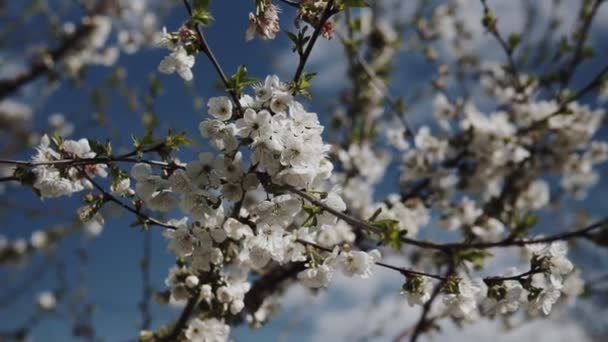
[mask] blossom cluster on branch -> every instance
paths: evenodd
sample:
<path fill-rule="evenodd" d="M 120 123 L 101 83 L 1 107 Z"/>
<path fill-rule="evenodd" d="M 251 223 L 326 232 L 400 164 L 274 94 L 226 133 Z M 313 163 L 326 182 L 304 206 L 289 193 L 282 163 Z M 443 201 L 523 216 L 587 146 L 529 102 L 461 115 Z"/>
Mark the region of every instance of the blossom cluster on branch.
<path fill-rule="evenodd" d="M 183 306 L 179 319 L 156 330 L 142 327 L 140 341 L 229 341 L 231 328 L 243 322 L 258 328 L 280 312 L 281 295 L 288 286 L 301 284 L 315 292 L 329 287 L 336 273 L 360 282 L 374 276 L 377 266 L 402 274 L 401 292 L 405 303 L 421 308 L 421 317 L 411 333 L 412 342 L 446 318 L 462 324 L 482 319 L 509 319 L 517 313 L 528 318 L 550 315 L 555 306 L 580 296 L 586 288 L 578 269 L 568 257 L 568 240 L 580 238 L 606 245 L 606 220 L 575 230 L 544 236 L 530 232 L 537 224 L 539 212 L 566 198 L 583 199 L 599 180 L 598 165 L 608 160 L 608 143 L 596 138 L 605 121 L 605 110 L 582 100 L 583 96 L 605 87 L 606 68 L 577 91 L 564 89 L 576 67 L 566 65 L 556 93 L 532 73 L 519 70 L 513 58 L 517 37 L 504 41 L 487 1 L 482 0 L 482 25 L 505 51 L 507 65 L 472 63 L 455 72 L 440 62 L 430 43 L 441 34 L 421 19 L 413 24 L 424 57 L 439 73 L 432 82 L 431 117 L 416 127 L 410 123 L 405 102 L 390 95 L 390 77 L 402 32 L 380 19 L 377 1 L 353 18 L 354 8 L 368 6 L 364 0 L 282 1 L 296 10 L 295 31 L 287 34 L 299 61 L 293 79 L 287 82 L 272 74 L 258 81 L 242 65 L 233 76 L 226 75 L 202 32 L 214 20 L 207 0 L 183 1 L 190 18 L 176 31 L 150 32 L 157 19 L 135 3 L 118 1 L 118 24 L 100 10 L 82 20 L 86 35 L 62 57 L 68 74 L 76 75 L 88 64 L 115 64 L 117 53 L 106 46 L 114 25 L 122 28 L 116 37 L 125 52 L 134 54 L 145 41 L 169 52 L 158 64 L 159 73 L 179 75 L 186 83 L 195 79 L 195 61 L 210 60 L 226 93 L 206 100 L 207 116 L 197 127 L 209 150 L 201 149 L 194 160 L 182 160 L 176 151 L 190 140 L 171 131 L 164 137 L 135 138 L 131 152 L 116 155 L 110 143 L 87 139 L 71 140 L 72 127 L 58 116 L 51 122 L 56 134 L 42 136 L 30 161 L 1 159 L 3 181 L 30 186 L 45 202 L 83 192 L 84 205 L 76 211 L 90 237 L 100 234 L 105 223 L 104 212 L 109 204 L 131 213 L 148 235 L 159 226 L 176 261 L 165 278 L 165 288 L 156 293 L 156 303 Z M 311 82 L 316 74 L 304 71 L 318 36 L 328 39 L 336 36 L 343 46 L 349 81 L 334 110 L 318 115 L 300 98 L 311 97 Z M 30 253 L 49 252 L 60 239 L 77 229 L 59 229 L 34 232 L 29 240 L 0 238 L 0 264 L 19 264 Z M 255 0 L 255 11 L 249 14 L 246 38 L 277 39 L 281 9 L 271 0 Z M 477 105 L 475 98 L 452 93 L 446 85 L 470 67 L 494 109 Z M 512 247 L 526 266 L 488 271 L 485 266 L 496 248 Z M 14 125 L 32 116 L 28 109 L 15 102 L 1 102 L 0 119 Z M 51 292 L 41 292 L 37 303 L 42 311 L 53 311 L 62 299 Z M 441 5 L 434 10 L 431 20 L 455 20 L 451 9 Z M 444 228 L 451 239 L 430 240 L 435 225 Z M 391 189 L 380 191 L 392 168 L 397 177 Z M 78 34 L 79 28 L 65 26 L 67 36 Z M 150 98 L 158 95 L 151 85 Z M 345 19 L 343 26 L 334 16 Z"/>

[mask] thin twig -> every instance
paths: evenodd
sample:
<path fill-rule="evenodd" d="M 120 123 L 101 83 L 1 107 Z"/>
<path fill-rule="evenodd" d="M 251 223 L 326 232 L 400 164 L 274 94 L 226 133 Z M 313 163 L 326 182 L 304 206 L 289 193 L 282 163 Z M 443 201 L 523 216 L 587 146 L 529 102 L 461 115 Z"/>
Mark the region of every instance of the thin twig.
<path fill-rule="evenodd" d="M 522 246 L 539 243 L 547 243 L 562 240 L 567 240 L 580 237 L 588 237 L 590 233 L 601 228 L 606 226 L 606 219 L 591 224 L 583 228 L 546 237 L 527 239 L 507 239 L 495 242 L 437 243 L 413 239 L 406 237 L 401 238 L 402 243 L 411 245 L 423 248 L 436 250 L 444 252 L 448 252 L 465 248 L 485 248 L 518 246 Z M 295 194 L 311 203 L 316 205 L 340 219 L 341 219 L 355 228 L 381 235 L 383 230 L 367 222 L 334 209 L 330 207 L 310 194 L 291 186 L 282 186 L 278 188 Z M 99 184 L 94 181 L 87 174 L 83 172 L 84 176 L 105 196 L 107 200 L 114 202 L 120 206 L 142 218 L 146 223 L 160 226 L 171 229 L 177 228 L 154 219 L 123 203 L 103 189 Z M 62 160 L 61 163 L 70 165 L 70 161 L 79 166 L 98 163 L 104 163 L 108 160 L 98 160 L 94 158 L 90 160 L 80 159 Z M 31 162 L 23 161 L 14 161 L 0 160 L 0 163 L 6 163 L 31 165 Z M 145 162 L 152 163 L 169 168 L 170 164 L 165 162 L 138 160 L 138 162 Z M 182 166 L 174 166 L 178 169 Z"/>
<path fill-rule="evenodd" d="M 104 200 L 113 202 L 123 208 L 139 217 L 145 225 L 154 225 L 163 227 L 169 229 L 178 229 L 175 226 L 165 223 L 153 218 L 126 204 L 121 201 L 111 194 L 109 193 L 82 170 L 81 171 L 84 176 L 95 188 L 101 192 L 104 197 Z"/>
<path fill-rule="evenodd" d="M 455 243 L 448 243 L 442 244 L 429 242 L 402 237 L 401 242 L 423 248 L 431 249 L 448 252 L 465 248 L 483 248 L 518 246 L 522 246 L 540 243 L 546 243 L 563 240 L 568 240 L 573 238 L 584 237 L 588 236 L 591 232 L 607 226 L 607 220 L 604 219 L 583 228 L 546 237 L 530 239 L 521 239 L 517 240 L 511 239 L 507 239 L 496 242 L 477 242 Z M 361 229 L 372 233 L 379 234 L 383 232 L 380 228 L 374 226 L 369 223 L 336 210 L 328 206 L 313 196 L 305 192 L 295 188 L 287 186 L 287 190 L 320 207 L 324 210 L 341 219 L 355 228 Z"/>
<path fill-rule="evenodd" d="M 140 267 L 141 267 L 142 285 L 142 298 L 140 304 L 140 310 L 142 318 L 141 326 L 141 330 L 149 330 L 152 319 L 150 308 L 150 300 L 152 296 L 151 273 L 151 233 L 149 229 L 144 230 L 143 243 L 143 254 Z"/>
<path fill-rule="evenodd" d="M 240 103 L 238 96 L 236 92 L 232 87 L 231 83 L 211 49 L 199 25 L 195 23 L 194 27 L 199 40 L 200 47 L 202 52 L 206 55 L 216 71 L 222 82 L 232 98 L 233 101 L 238 110 L 241 115 L 243 114 L 243 110 Z M 190 17 L 192 18 L 193 12 L 188 0 L 183 0 L 184 5 Z"/>
<path fill-rule="evenodd" d="M 171 342 L 178 341 L 178 338 L 186 326 L 190 317 L 195 309 L 198 298 L 195 296 L 189 299 L 180 316 L 174 327 L 169 335 L 161 339 L 161 341 Z"/>
<path fill-rule="evenodd" d="M 354 60 L 362 69 L 369 78 L 376 90 L 381 93 L 383 97 L 387 100 L 391 109 L 395 115 L 401 122 L 406 130 L 407 135 L 413 138 L 415 133 L 413 126 L 408 122 L 397 100 L 391 95 L 390 91 L 384 81 L 382 81 L 372 69 L 370 65 L 363 59 L 357 51 L 353 51 L 351 54 Z M 339 33 L 336 34 L 342 42 L 345 43 L 345 38 Z"/>
<path fill-rule="evenodd" d="M 334 0 L 329 0 L 326 5 L 319 20 L 318 24 L 316 28 L 306 46 L 306 48 L 300 58 L 296 71 L 294 75 L 293 80 L 294 85 L 298 84 L 304 70 L 304 68 L 311 54 L 313 48 L 325 24 L 330 17 L 335 13 L 333 8 Z"/>
<path fill-rule="evenodd" d="M 603 67 L 595 77 L 582 88 L 572 95 L 566 98 L 561 104 L 558 109 L 548 115 L 544 118 L 534 122 L 528 126 L 518 130 L 518 135 L 527 133 L 535 129 L 543 126 L 550 119 L 565 112 L 567 109 L 569 104 L 579 99 L 602 84 L 604 82 L 604 78 L 608 75 L 608 64 Z"/>
<path fill-rule="evenodd" d="M 341 219 L 354 227 L 376 234 L 382 234 L 383 230 L 368 223 L 362 220 L 358 219 L 336 210 L 328 206 L 309 194 L 293 187 L 287 187 L 287 191 L 294 193 L 312 203 L 323 208 L 324 210 Z M 411 239 L 403 236 L 400 240 L 404 243 L 409 244 L 423 248 L 445 251 L 444 245 Z"/>
<path fill-rule="evenodd" d="M 588 18 L 584 21 L 580 31 L 580 35 L 577 39 L 577 44 L 575 48 L 573 57 L 569 62 L 562 70 L 563 70 L 562 74 L 563 76 L 561 80 L 559 93 L 561 93 L 570 81 L 574 74 L 576 69 L 580 63 L 583 55 L 584 45 L 587 39 L 587 37 L 590 31 L 593 20 L 596 16 L 598 10 L 603 2 L 603 0 L 596 0 L 593 5 L 589 14 Z M 581 6 L 585 6 L 584 1 Z M 584 11 L 584 8 L 581 10 Z"/>
<path fill-rule="evenodd" d="M 510 71 L 515 89 L 520 93 L 523 92 L 524 88 L 520 80 L 518 68 L 513 57 L 513 51 L 506 42 L 497 28 L 495 22 L 490 26 L 488 27 L 488 31 L 494 36 L 505 53 L 508 61 Z M 487 4 L 485 0 L 480 0 L 485 12 L 488 13 L 492 13 Z"/>
<path fill-rule="evenodd" d="M 443 280 L 435 286 L 428 301 L 424 303 L 422 312 L 420 318 L 413 331 L 410 341 L 412 342 L 416 342 L 421 333 L 426 329 L 428 322 L 427 318 L 430 312 L 433 303 L 437 298 L 446 283 L 453 274 L 454 274 L 456 266 L 454 262 L 453 258 L 451 258 L 451 263 L 445 275 Z"/>
<path fill-rule="evenodd" d="M 88 22 L 76 28 L 76 30 L 55 49 L 45 54 L 46 58 L 40 57 L 38 61 L 34 62 L 27 70 L 17 75 L 13 78 L 0 80 L 0 100 L 12 94 L 28 83 L 35 80 L 54 69 L 54 65 L 70 53 L 83 40 L 95 29 L 94 24 Z M 114 1 L 100 0 L 92 11 L 90 15 L 104 12 Z"/>
<path fill-rule="evenodd" d="M 418 271 L 396 266 L 392 265 L 379 261 L 374 263 L 381 267 L 393 270 L 398 272 L 405 276 L 422 276 L 440 280 L 444 279 L 441 275 L 426 273 L 427 272 Z M 297 239 L 296 241 L 302 244 L 311 246 L 317 249 L 327 252 L 331 253 L 333 250 L 330 248 L 325 247 L 313 242 L 308 241 L 301 239 Z"/>

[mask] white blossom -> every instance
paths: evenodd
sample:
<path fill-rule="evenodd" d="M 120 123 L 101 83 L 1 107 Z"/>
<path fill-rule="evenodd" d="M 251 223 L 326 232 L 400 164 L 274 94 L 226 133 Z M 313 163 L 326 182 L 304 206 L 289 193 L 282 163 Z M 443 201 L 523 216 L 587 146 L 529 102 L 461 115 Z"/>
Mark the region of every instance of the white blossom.
<path fill-rule="evenodd" d="M 159 72 L 168 74 L 177 73 L 186 81 L 191 81 L 193 78 L 193 74 L 191 70 L 195 63 L 195 57 L 188 54 L 184 47 L 179 46 L 169 55 L 164 58 L 160 63 L 158 67 Z"/>
<path fill-rule="evenodd" d="M 232 115 L 233 107 L 232 102 L 229 97 L 225 96 L 215 97 L 210 98 L 207 104 L 209 110 L 209 114 L 215 118 L 222 121 L 226 121 L 230 119 Z"/>
<path fill-rule="evenodd" d="M 49 291 L 47 291 L 39 293 L 37 298 L 38 306 L 43 310 L 47 311 L 54 310 L 57 305 L 57 299 L 54 293 Z"/>
<path fill-rule="evenodd" d="M 358 275 L 362 278 L 368 278 L 372 274 L 371 267 L 375 262 L 380 260 L 381 256 L 379 250 L 373 250 L 369 252 L 357 251 L 345 252 L 341 252 L 336 259 L 336 262 L 339 266 L 343 274 L 351 278 L 354 275 Z"/>
<path fill-rule="evenodd" d="M 215 318 L 211 318 L 203 320 L 194 317 L 190 322 L 186 330 L 185 335 L 188 341 L 195 342 L 223 342 L 228 340 L 230 331 L 230 327 L 223 322 Z"/>

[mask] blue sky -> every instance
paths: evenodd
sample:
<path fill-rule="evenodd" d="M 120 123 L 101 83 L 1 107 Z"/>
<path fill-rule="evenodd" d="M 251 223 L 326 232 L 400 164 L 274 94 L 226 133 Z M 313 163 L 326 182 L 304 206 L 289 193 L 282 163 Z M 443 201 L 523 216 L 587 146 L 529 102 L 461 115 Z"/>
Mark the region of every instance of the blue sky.
<path fill-rule="evenodd" d="M 313 298 L 300 288 L 290 290 L 285 301 L 285 310 L 280 317 L 261 330 L 253 331 L 246 327 L 238 328 L 233 335 L 236 340 L 284 340 L 293 341 L 350 340 L 349 332 L 356 322 L 359 331 L 373 331 L 372 323 L 377 324 L 393 319 L 386 331 L 392 331 L 413 321 L 417 313 L 395 295 L 401 284 L 401 278 L 378 270 L 378 278 L 360 283 L 338 278 L 330 290 Z M 86 278 L 86 298 L 95 305 L 93 320 L 98 335 L 107 341 L 124 341 L 136 336 L 139 317 L 137 304 L 141 297 L 141 284 L 138 264 L 142 254 L 143 233 L 128 226 L 134 219 L 126 214 L 106 213 L 106 225 L 102 235 L 90 241 L 78 236 L 70 237 L 59 246 L 59 258 L 65 263 L 68 280 Z M 259 77 L 275 73 L 286 79 L 292 75 L 297 58 L 289 52 L 289 41 L 281 34 L 276 41 L 244 41 L 244 33 L 252 1 L 218 1 L 214 2 L 212 9 L 217 21 L 205 31 L 210 44 L 227 73 L 232 74 L 240 64 L 245 64 L 252 75 Z M 33 84 L 24 91 L 23 98 L 37 104 L 34 123 L 39 131 L 46 129 L 46 116 L 56 112 L 64 113 L 81 128 L 71 138 L 89 137 L 104 140 L 111 137 L 115 150 L 129 149 L 130 135 L 142 136 L 141 113 L 130 112 L 122 99 L 114 93 L 109 93 L 108 126 L 99 128 L 92 125 L 93 115 L 88 104 L 87 90 L 64 85 L 49 98 L 41 102 L 37 97 L 41 84 Z M 161 122 L 160 131 L 169 127 L 187 132 L 197 143 L 179 154 L 186 161 L 204 148 L 197 130 L 198 123 L 206 113 L 194 108 L 192 93 L 204 99 L 221 93 L 214 86 L 218 79 L 210 64 L 200 55 L 193 71 L 195 75 L 192 86 L 186 86 L 177 75 L 158 75 L 163 84 L 164 91 L 154 104 Z M 10 305 L 0 308 L 0 331 L 10 330 L 24 322 L 32 312 L 36 293 L 56 286 L 55 269 L 49 269 L 38 278 L 24 283 L 33 272 L 45 268 L 46 255 L 33 257 L 25 269 L 0 268 L 0 299 L 8 291 L 23 288 Z M 80 194 L 68 200 L 48 199 L 42 202 L 28 189 L 10 188 L 0 196 L 41 209 L 39 217 L 26 217 L 18 210 L 2 214 L 0 233 L 10 238 L 28 237 L 32 231 L 51 227 L 66 222 L 80 205 Z M 309 69 L 319 71 L 321 75 L 314 84 L 315 102 L 309 105 L 323 117 L 323 113 L 345 81 L 339 43 L 335 41 L 322 41 L 313 54 Z M 582 331 L 589 325 L 583 325 L 569 314 L 573 312 L 583 318 L 598 312 L 592 304 L 583 302 L 557 319 L 558 324 L 542 320 L 537 326 L 527 327 L 505 338 L 532 338 L 537 328 L 547 331 L 546 335 L 538 336 L 541 340 L 583 339 Z M 118 63 L 127 70 L 127 85 L 145 90 L 147 80 L 155 71 L 166 50 L 146 48 L 131 56 L 122 54 Z M 392 94 L 407 94 L 414 87 L 430 77 L 430 70 L 418 56 L 408 53 L 399 57 L 397 77 L 391 87 Z M 73 318 L 63 305 L 57 315 L 47 317 L 33 331 L 33 341 L 69 341 Z M 167 270 L 174 262 L 158 229 L 152 229 L 152 286 L 162 291 Z M 597 20 L 597 27 L 592 38 L 600 47 L 598 61 L 584 66 L 577 84 L 584 83 L 592 71 L 606 59 L 605 44 L 608 32 L 608 11 L 604 8 Z M 567 202 L 565 209 L 584 208 L 597 216 L 608 213 L 608 202 L 602 195 L 608 188 L 605 178 L 583 203 Z M 608 267 L 607 254 L 588 245 L 573 254 L 594 270 Z M 498 326 L 484 322 L 475 330 L 474 326 L 461 333 L 451 326 L 445 331 L 464 340 L 486 340 Z M 521 20 L 516 6 L 490 1 L 501 8 L 501 26 L 507 30 L 517 28 Z M 487 36 L 478 31 L 479 39 L 472 48 L 484 53 L 490 59 L 501 60 L 502 56 Z M 153 328 L 177 316 L 177 311 L 153 305 Z M 185 18 L 185 10 L 177 5 L 163 23 L 169 30 L 176 29 Z M 87 74 L 87 79 L 92 87 L 101 85 L 108 74 L 108 68 L 94 67 Z M 412 120 L 416 126 L 427 121 L 428 104 L 415 108 Z M 81 273 L 76 252 L 80 246 L 86 246 L 88 251 L 85 273 Z M 556 229 L 552 225 L 553 213 L 543 213 L 544 230 Z M 284 27 L 291 23 L 292 9 L 285 8 Z M 478 6 L 470 6 L 472 22 L 478 21 Z M 17 157 L 25 160 L 32 154 L 32 148 Z M 386 182 L 378 195 L 388 192 L 390 183 Z M 576 0 L 565 1 L 565 14 Z M 376 340 L 385 340 L 387 336 L 379 336 Z M 388 174 L 397 173 L 394 167 Z"/>

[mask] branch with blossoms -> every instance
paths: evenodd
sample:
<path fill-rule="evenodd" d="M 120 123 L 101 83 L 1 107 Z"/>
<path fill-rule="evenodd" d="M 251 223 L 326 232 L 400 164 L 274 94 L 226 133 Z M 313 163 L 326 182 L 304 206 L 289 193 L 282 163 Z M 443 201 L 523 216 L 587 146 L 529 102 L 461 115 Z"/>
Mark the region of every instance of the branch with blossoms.
<path fill-rule="evenodd" d="M 445 276 L 437 275 L 394 266 L 377 260 L 378 256 L 368 257 L 365 252 L 342 252 L 338 253 L 331 248 L 322 246 L 316 243 L 297 238 L 293 242 L 314 247 L 317 251 L 330 253 L 333 257 L 326 257 L 322 264 L 326 266 L 336 263 L 341 257 L 345 265 L 344 273 L 352 275 L 359 272 L 363 275 L 368 275 L 370 262 L 382 267 L 397 271 L 406 277 L 404 289 L 413 302 L 420 301 L 427 304 L 436 297 L 440 290 L 445 291 L 450 291 L 448 285 L 450 281 L 459 283 L 461 278 L 452 278 L 451 272 Z M 184 227 L 176 224 L 167 224 L 143 214 L 137 209 L 124 204 L 114 196 L 105 190 L 84 171 L 87 165 L 97 165 L 107 161 L 100 159 L 89 158 L 89 160 L 73 159 L 71 164 L 62 158 L 59 165 L 77 168 L 95 189 L 99 190 L 102 195 L 103 203 L 108 201 L 116 203 L 123 208 L 139 217 L 143 225 L 158 225 L 174 231 L 170 235 L 175 239 L 175 234 L 191 234 L 184 231 Z M 423 248 L 433 248 L 449 252 L 454 256 L 458 249 L 482 248 L 519 245 L 535 245 L 582 236 L 588 236 L 592 231 L 602 227 L 602 222 L 581 230 L 528 241 L 507 241 L 491 244 L 479 245 L 463 243 L 462 244 L 426 245 L 425 242 L 407 239 L 403 241 Z M 535 274 L 542 274 L 550 270 L 553 264 L 549 260 L 560 257 L 560 253 L 552 252 L 555 254 L 537 254 L 539 265 L 534 265 L 531 270 L 517 275 L 484 278 L 483 282 L 489 286 L 502 286 L 503 282 L 512 281 L 529 284 L 527 289 L 535 289 L 528 280 Z M 355 228 L 366 229 L 375 234 L 381 233 L 381 229 L 366 222 L 356 219 L 344 214 L 311 195 L 307 193 L 294 188 L 289 190 L 312 204 L 350 224 Z M 142 177 L 139 173 L 153 165 L 161 165 L 168 168 L 170 163 L 162 162 L 153 163 L 141 160 L 134 166 L 133 177 L 137 179 Z M 429 302 L 425 301 L 429 284 L 427 278 L 441 281 L 430 295 Z M 56 165 L 51 161 L 40 164 L 33 164 L 29 167 L 44 167 Z M 257 229 L 257 222 L 246 221 L 251 231 Z M 318 286 L 316 273 L 310 286 Z M 175 171 L 187 171 L 187 168 L 176 167 Z M 16 161 L 15 165 L 26 165 L 26 162 Z M 176 327 L 183 326 L 184 322 L 181 318 Z M 234 225 L 237 221 L 233 220 L 223 224 Z M 193 311 L 193 303 L 185 308 Z M 307 270 L 302 270 L 297 273 L 299 278 L 303 273 Z M 348 264 L 355 261 L 362 264 Z M 420 323 L 420 329 L 427 323 Z M 174 330 L 169 336 L 175 336 Z M 185 312 L 186 317 L 192 313 Z M 315 215 L 323 215 L 322 211 Z M 539 266 L 544 262 L 546 266 Z M 424 307 L 429 308 L 430 303 Z M 242 226 L 238 229 L 246 229 Z M 324 257 L 314 253 L 318 257 Z M 197 282 L 191 278 L 191 282 Z"/>
<path fill-rule="evenodd" d="M 56 161 L 47 161 L 41 162 L 18 160 L 0 160 L 0 163 L 11 165 L 32 167 L 57 165 L 70 168 L 74 167 L 80 171 L 83 178 L 87 179 L 93 187 L 101 193 L 104 202 L 112 202 L 143 219 L 143 223 L 147 225 L 155 225 L 171 229 L 177 229 L 176 227 L 162 222 L 147 215 L 123 203 L 90 177 L 82 167 L 100 165 L 106 168 L 108 163 L 124 162 L 129 163 L 137 163 L 141 166 L 150 165 L 158 166 L 166 170 L 186 170 L 184 166 L 173 163 L 147 159 L 133 159 L 123 156 L 136 154 L 136 152 L 130 152 L 117 158 L 112 156 L 95 158 L 71 159 L 60 159 Z M 607 224 L 607 218 L 581 228 L 545 237 L 540 237 L 528 239 L 516 239 L 508 238 L 500 241 L 490 242 L 472 242 L 436 243 L 404 237 L 398 237 L 401 243 L 425 249 L 438 250 L 448 253 L 467 248 L 480 248 L 480 249 L 531 245 L 580 238 L 595 239 L 593 232 L 605 228 Z M 332 207 L 308 192 L 289 186 L 275 186 L 277 190 L 295 194 L 313 205 L 318 207 L 320 211 L 325 211 L 355 228 L 365 231 L 373 235 L 383 236 L 383 230 L 372 222 L 368 222 L 349 215 Z M 164 143 L 143 151 L 150 152 L 159 149 Z M 11 176 L 9 180 L 14 181 L 22 180 L 20 176 Z M 254 225 L 252 221 L 244 221 L 249 224 Z M 20 168 L 16 173 L 22 173 Z M 315 244 L 310 241 L 305 244 Z"/>
<path fill-rule="evenodd" d="M 97 2 L 95 6 L 91 8 L 83 19 L 83 23 L 72 31 L 58 47 L 46 52 L 40 56 L 37 56 L 37 60 L 25 71 L 11 79 L 4 79 L 0 80 L 0 99 L 6 98 L 18 90 L 25 85 L 52 71 L 62 60 L 69 56 L 71 52 L 84 50 L 81 45 L 88 45 L 87 41 L 100 32 L 106 30 L 107 23 L 102 20 L 95 20 L 102 17 L 105 12 L 109 12 L 115 5 L 113 0 L 103 0 Z M 90 46 L 94 49 L 96 47 Z"/>
<path fill-rule="evenodd" d="M 159 63 L 158 72 L 178 75 L 186 81 L 194 79 L 193 67 L 200 54 L 213 66 L 225 94 L 207 100 L 208 116 L 198 124 L 199 132 L 212 149 L 185 163 L 176 157 L 179 148 L 190 143 L 185 134 L 169 131 L 164 138 L 134 138 L 133 151 L 115 155 L 111 143 L 44 135 L 31 160 L 0 159 L 0 164 L 12 167 L 11 174 L 1 177 L 0 182 L 28 186 L 42 199 L 84 194 L 79 216 L 83 222 L 101 224 L 106 206 L 110 204 L 133 215 L 145 232 L 141 341 L 228 341 L 231 327 L 245 323 L 258 328 L 275 316 L 283 290 L 297 282 L 314 291 L 329 288 L 336 273 L 360 282 L 375 275 L 376 266 L 397 272 L 404 277 L 401 292 L 409 305 L 421 308 L 417 324 L 400 335 L 413 341 L 436 328 L 442 318 L 470 324 L 480 317 L 491 319 L 523 312 L 531 317 L 550 314 L 561 298 L 579 296 L 581 279 L 568 257 L 568 241 L 578 239 L 606 245 L 606 218 L 573 230 L 540 236 L 531 233 L 538 223 L 537 213 L 561 197 L 583 198 L 599 178 L 596 167 L 608 159 L 608 143 L 595 140 L 602 123 L 603 110 L 580 102 L 585 95 L 594 94 L 605 85 L 606 67 L 598 71 L 590 81 L 571 94 L 562 89 L 553 97 L 531 71 L 518 66 L 518 38 L 502 36 L 491 8 L 482 0 L 481 23 L 504 50 L 507 65 L 463 65 L 471 59 L 459 48 L 459 65 L 453 71 L 431 47 L 441 30 L 440 20 L 456 15 L 456 9 L 438 6 L 429 18 L 424 18 L 425 3 L 410 22 L 419 45 L 413 48 L 438 74 L 425 88 L 433 91 L 433 123 L 409 124 L 407 105 L 390 94 L 391 75 L 404 33 L 382 20 L 380 3 L 351 0 L 281 1 L 296 12 L 295 32 L 287 32 L 297 63 L 293 78 L 285 83 L 273 74 L 258 81 L 241 65 L 232 76 L 226 73 L 206 38 L 204 29 L 214 20 L 207 0 L 181 1 L 189 17 L 175 32 L 164 29 L 157 42 L 169 52 Z M 349 82 L 335 103 L 335 112 L 320 117 L 299 100 L 302 96 L 312 98 L 314 74 L 304 70 L 319 39 L 330 39 L 335 31 L 344 48 Z M 178 318 L 154 331 L 149 330 L 149 238 L 159 226 L 176 261 L 167 273 L 166 288 L 155 294 L 158 304 L 184 303 Z M 245 38 L 275 39 L 280 29 L 279 7 L 270 0 L 256 0 Z M 487 276 L 486 266 L 494 248 L 519 247 L 526 270 L 511 269 L 499 275 Z M 496 106 L 495 110 L 477 108 L 472 97 L 449 88 L 450 82 L 466 86 L 466 77 L 483 86 Z M 431 217 L 444 229 L 457 233 L 456 240 L 446 241 L 419 238 L 420 229 L 432 230 Z M 390 194 L 375 194 L 392 166 L 400 172 Z M 582 58 L 584 41 L 577 46 L 566 68 L 568 83 Z M 585 39 L 601 1 L 596 1 L 581 26 Z M 392 255 L 410 263 L 400 267 L 383 260 Z M 457 47 L 466 34 L 455 37 Z M 336 139 L 327 139 L 327 127 Z M 88 316 L 81 323 L 89 329 Z"/>

